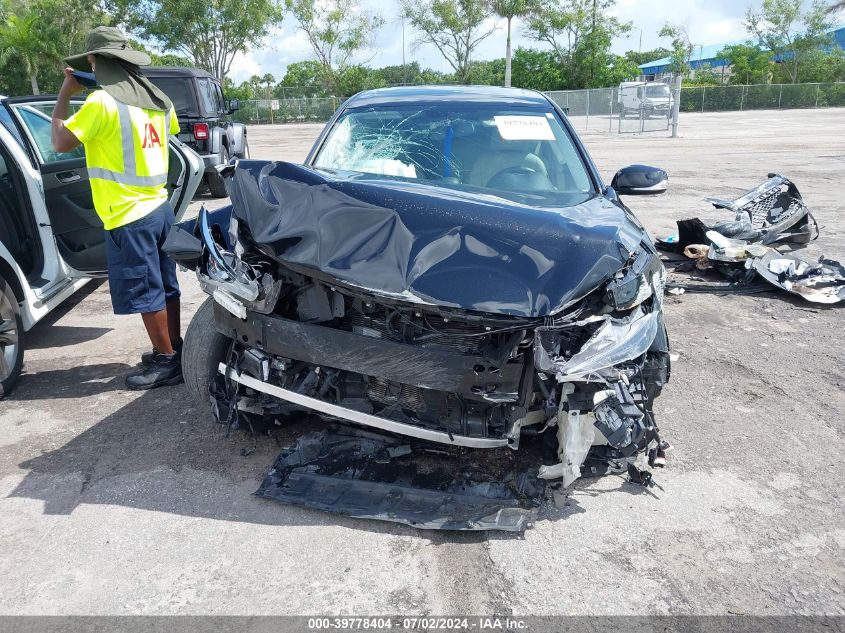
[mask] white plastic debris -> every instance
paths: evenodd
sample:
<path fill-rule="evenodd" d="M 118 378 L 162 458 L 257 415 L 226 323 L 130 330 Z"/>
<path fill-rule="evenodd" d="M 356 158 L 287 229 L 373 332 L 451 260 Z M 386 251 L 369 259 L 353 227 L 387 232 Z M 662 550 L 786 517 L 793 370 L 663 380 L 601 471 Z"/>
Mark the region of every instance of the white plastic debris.
<path fill-rule="evenodd" d="M 769 261 L 768 267 L 771 272 L 779 275 L 785 273 L 792 277 L 796 272 L 796 261 L 789 259 L 774 259 Z"/>

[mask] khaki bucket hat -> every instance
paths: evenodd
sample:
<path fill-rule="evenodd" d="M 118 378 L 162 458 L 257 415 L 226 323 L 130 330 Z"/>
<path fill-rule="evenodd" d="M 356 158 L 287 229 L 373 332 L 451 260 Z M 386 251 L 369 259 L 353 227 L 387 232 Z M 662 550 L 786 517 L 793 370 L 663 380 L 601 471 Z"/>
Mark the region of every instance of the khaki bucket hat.
<path fill-rule="evenodd" d="M 65 58 L 65 62 L 74 69 L 89 72 L 93 71 L 86 55 L 92 54 L 119 59 L 138 66 L 145 66 L 151 63 L 151 57 L 142 51 L 131 49 L 125 35 L 117 28 L 104 26 L 100 26 L 89 32 L 86 41 L 86 52 Z"/>

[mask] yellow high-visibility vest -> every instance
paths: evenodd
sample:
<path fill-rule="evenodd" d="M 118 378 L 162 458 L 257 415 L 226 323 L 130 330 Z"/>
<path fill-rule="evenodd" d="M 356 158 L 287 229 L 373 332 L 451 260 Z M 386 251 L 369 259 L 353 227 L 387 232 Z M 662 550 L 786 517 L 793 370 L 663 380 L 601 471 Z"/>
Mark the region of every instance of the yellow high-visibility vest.
<path fill-rule="evenodd" d="M 84 145 L 88 172 L 93 196 L 94 206 L 106 229 L 111 229 L 123 226 L 143 217 L 167 200 L 168 150 L 168 135 L 179 133 L 179 125 L 173 108 L 168 113 L 128 105 L 118 101 L 103 90 L 96 90 L 89 95 L 81 109 L 63 124 Z"/>

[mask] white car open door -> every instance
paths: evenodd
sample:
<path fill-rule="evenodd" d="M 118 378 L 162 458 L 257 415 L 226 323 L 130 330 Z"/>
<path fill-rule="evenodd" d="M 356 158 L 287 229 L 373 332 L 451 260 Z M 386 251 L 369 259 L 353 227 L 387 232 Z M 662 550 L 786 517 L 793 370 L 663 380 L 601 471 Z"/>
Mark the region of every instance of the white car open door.
<path fill-rule="evenodd" d="M 62 258 L 73 271 L 75 276 L 103 276 L 106 270 L 105 234 L 102 223 L 95 212 L 85 162 L 84 150 L 81 146 L 68 154 L 53 151 L 51 139 L 51 114 L 56 100 L 52 97 L 21 97 L 7 99 L 6 103 L 14 116 L 22 134 L 29 147 L 31 160 L 41 174 L 45 204 L 58 250 Z M 170 162 L 167 188 L 177 221 L 184 215 L 202 178 L 203 172 L 202 160 L 195 152 L 170 135 Z M 76 100 L 71 107 L 78 108 L 82 102 Z"/>

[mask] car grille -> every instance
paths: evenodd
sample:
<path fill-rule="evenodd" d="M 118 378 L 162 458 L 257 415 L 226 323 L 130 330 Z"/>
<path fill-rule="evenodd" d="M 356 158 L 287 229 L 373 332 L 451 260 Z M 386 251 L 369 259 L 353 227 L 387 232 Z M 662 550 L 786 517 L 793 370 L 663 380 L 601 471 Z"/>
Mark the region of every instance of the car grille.
<path fill-rule="evenodd" d="M 423 332 L 417 335 L 413 341 L 404 341 L 423 347 L 433 347 L 446 348 L 466 353 L 477 353 L 488 337 L 484 335 L 479 336 L 480 330 L 478 325 L 457 322 L 437 320 L 428 322 L 420 321 L 424 328 Z M 381 338 L 402 341 L 395 331 L 400 323 L 399 318 L 393 320 L 394 328 L 388 327 L 385 316 L 380 314 L 372 316 L 351 312 L 349 321 L 354 333 L 375 338 Z"/>

